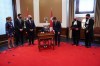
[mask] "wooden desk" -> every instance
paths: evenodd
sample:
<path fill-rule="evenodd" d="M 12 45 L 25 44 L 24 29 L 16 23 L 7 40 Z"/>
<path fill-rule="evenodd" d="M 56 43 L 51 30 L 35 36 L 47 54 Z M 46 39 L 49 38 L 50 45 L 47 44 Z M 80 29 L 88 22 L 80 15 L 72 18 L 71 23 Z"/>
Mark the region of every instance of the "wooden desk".
<path fill-rule="evenodd" d="M 38 44 L 39 52 L 41 48 L 53 48 L 54 51 L 54 44 L 55 46 L 54 41 L 54 33 L 38 33 Z"/>

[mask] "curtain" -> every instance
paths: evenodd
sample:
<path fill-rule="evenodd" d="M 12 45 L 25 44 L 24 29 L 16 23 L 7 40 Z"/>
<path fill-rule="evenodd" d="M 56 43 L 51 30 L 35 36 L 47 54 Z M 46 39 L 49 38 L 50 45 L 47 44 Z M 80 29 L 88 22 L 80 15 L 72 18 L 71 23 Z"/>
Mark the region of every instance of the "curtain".
<path fill-rule="evenodd" d="M 96 0 L 96 4 L 95 15 L 95 22 L 94 26 L 96 27 L 100 27 L 100 0 Z"/>
<path fill-rule="evenodd" d="M 70 27 L 74 18 L 74 0 L 69 0 L 69 27 Z M 69 38 L 73 37 L 72 36 L 72 32 L 73 31 L 69 30 Z"/>

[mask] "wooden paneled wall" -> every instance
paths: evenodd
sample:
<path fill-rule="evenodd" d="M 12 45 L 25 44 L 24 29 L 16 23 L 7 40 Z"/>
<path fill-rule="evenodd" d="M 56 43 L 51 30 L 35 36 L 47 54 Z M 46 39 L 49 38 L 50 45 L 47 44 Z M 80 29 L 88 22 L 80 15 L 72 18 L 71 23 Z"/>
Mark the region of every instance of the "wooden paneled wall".
<path fill-rule="evenodd" d="M 20 0 L 20 5 L 22 16 L 25 17 L 29 14 L 32 15 L 32 16 L 34 20 L 34 11 L 33 4 L 33 0 Z"/>
<path fill-rule="evenodd" d="M 40 22 L 43 23 L 44 21 L 44 17 L 48 17 L 48 22 L 50 19 L 50 12 L 52 8 L 52 10 L 53 16 L 57 17 L 58 20 L 62 21 L 62 0 L 40 0 L 39 3 L 39 8 L 40 12 L 39 10 L 40 14 Z"/>

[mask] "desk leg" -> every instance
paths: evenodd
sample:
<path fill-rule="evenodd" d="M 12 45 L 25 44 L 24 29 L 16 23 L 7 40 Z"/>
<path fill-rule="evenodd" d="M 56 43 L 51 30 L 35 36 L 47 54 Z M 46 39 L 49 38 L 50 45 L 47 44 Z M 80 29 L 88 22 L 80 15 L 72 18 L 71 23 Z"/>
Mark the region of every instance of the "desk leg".
<path fill-rule="evenodd" d="M 50 43 L 54 51 L 54 46 L 55 46 L 53 37 L 50 41 Z"/>

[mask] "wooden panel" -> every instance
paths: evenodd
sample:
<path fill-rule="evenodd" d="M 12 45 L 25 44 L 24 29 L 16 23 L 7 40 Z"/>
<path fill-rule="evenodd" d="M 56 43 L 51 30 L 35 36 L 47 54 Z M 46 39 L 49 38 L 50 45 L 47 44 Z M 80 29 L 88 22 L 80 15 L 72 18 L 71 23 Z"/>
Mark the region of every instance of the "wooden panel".
<path fill-rule="evenodd" d="M 96 41 L 100 43 L 100 27 L 95 27 L 94 30 L 94 41 Z"/>
<path fill-rule="evenodd" d="M 62 29 L 61 34 L 62 35 L 60 36 L 65 37 L 69 38 L 69 28 L 62 28 L 61 31 Z M 85 39 L 85 30 L 83 29 L 81 29 L 80 34 L 80 39 Z M 41 27 L 36 27 L 36 34 L 43 28 Z"/>
<path fill-rule="evenodd" d="M 81 29 L 80 34 L 80 39 L 85 39 L 85 29 Z"/>
<path fill-rule="evenodd" d="M 33 0 L 20 0 L 20 4 L 22 16 L 25 17 L 27 16 L 27 14 L 33 15 L 32 16 L 34 19 L 34 15 L 33 4 Z"/>
<path fill-rule="evenodd" d="M 36 34 L 35 32 L 36 36 L 37 38 L 38 33 L 41 31 L 42 27 L 36 27 Z"/>
<path fill-rule="evenodd" d="M 62 28 L 61 37 L 65 37 L 68 38 L 69 36 L 69 28 Z M 0 35 L 0 42 L 3 41 L 7 40 L 7 36 L 6 35 L 2 35 L 1 37 Z M 37 34 L 41 31 L 42 27 L 36 27 L 35 37 L 36 36 L 37 38 Z M 26 34 L 25 36 L 26 32 L 23 33 L 25 33 L 24 36 L 25 38 L 23 39 L 27 39 L 26 35 L 27 36 Z M 25 30 L 26 30 L 26 29 L 25 28 Z"/>
<path fill-rule="evenodd" d="M 61 37 L 65 37 L 68 38 L 69 36 L 69 28 L 62 28 Z"/>
<path fill-rule="evenodd" d="M 65 37 L 68 38 L 69 36 L 69 28 L 62 28 L 61 31 L 62 29 L 61 33 L 61 37 Z M 42 28 L 43 27 L 36 27 L 36 37 L 38 33 L 39 32 L 40 32 Z"/>
<path fill-rule="evenodd" d="M 8 43 L 7 42 L 7 36 L 5 35 L 0 35 L 0 44 Z"/>
<path fill-rule="evenodd" d="M 48 20 L 50 20 L 50 12 L 52 7 L 53 16 L 56 16 L 58 20 L 62 21 L 62 0 L 40 0 L 39 2 L 39 6 L 40 10 L 39 8 L 40 12 L 40 22 L 43 23 L 44 21 L 44 17 L 48 17 Z"/>

